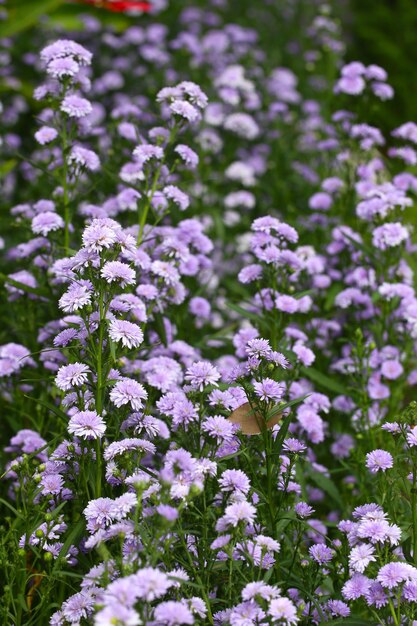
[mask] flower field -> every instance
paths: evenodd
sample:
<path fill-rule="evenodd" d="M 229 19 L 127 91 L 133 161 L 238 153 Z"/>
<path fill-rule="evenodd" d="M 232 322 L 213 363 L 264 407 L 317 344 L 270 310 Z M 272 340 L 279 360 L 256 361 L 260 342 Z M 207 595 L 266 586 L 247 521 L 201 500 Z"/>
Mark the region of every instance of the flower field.
<path fill-rule="evenodd" d="M 417 626 L 417 247 L 414 199 L 417 189 L 417 124 L 407 119 L 391 125 L 384 109 L 396 99 L 389 75 L 381 66 L 348 57 L 343 22 L 348 6 L 305 0 L 178 2 L 105 2 L 101 5 L 41 1 L 38 7 L 18 0 L 14 8 L 0 5 L 1 203 L 0 399 L 1 403 L 0 458 L 0 624 L 7 626 L 293 626 Z"/>

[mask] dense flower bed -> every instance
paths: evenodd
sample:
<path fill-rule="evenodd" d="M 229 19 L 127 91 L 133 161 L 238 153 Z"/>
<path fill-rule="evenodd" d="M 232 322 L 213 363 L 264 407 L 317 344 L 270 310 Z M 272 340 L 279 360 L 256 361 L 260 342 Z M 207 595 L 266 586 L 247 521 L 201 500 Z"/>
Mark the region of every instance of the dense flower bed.
<path fill-rule="evenodd" d="M 414 195 L 417 191 L 417 125 L 407 121 L 386 137 L 372 122 L 380 107 L 394 95 L 386 73 L 380 66 L 345 61 L 339 25 L 328 6 L 299 0 L 245 6 L 243 19 L 225 1 L 142 17 L 119 33 L 90 15 L 83 16 L 84 30 L 73 34 L 40 25 L 29 38 L 2 39 L 3 112 L 2 195 L 11 212 L 4 221 L 2 259 L 4 294 L 1 310 L 4 340 L 0 348 L 2 435 L 1 623 L 14 625 L 178 626 L 185 625 L 417 624 L 417 409 L 413 390 L 417 382 L 417 298 L 415 290 Z"/>

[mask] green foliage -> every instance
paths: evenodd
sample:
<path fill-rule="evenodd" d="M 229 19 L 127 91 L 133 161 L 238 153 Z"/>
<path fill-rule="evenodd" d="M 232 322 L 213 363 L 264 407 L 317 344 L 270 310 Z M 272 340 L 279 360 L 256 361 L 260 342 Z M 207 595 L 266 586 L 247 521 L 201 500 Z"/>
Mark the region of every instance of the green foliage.
<path fill-rule="evenodd" d="M 375 63 L 385 68 L 389 75 L 389 81 L 395 89 L 396 95 L 393 101 L 387 102 L 384 108 L 384 114 L 378 116 L 378 121 L 387 130 L 391 129 L 407 120 L 415 120 L 417 116 L 417 106 L 416 99 L 411 95 L 414 75 L 417 64 L 417 48 L 415 44 L 417 25 L 417 3 L 413 0 L 398 0 L 394 1 L 384 0 L 377 2 L 365 2 L 361 0 L 350 0 L 348 6 L 350 17 L 345 23 L 345 29 L 351 40 L 348 50 L 350 59 L 359 59 L 365 63 Z"/>

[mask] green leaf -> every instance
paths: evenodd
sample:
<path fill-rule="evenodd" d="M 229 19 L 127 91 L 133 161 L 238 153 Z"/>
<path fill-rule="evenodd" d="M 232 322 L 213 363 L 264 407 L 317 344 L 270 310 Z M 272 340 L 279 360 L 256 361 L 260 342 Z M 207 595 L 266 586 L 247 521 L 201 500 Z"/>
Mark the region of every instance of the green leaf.
<path fill-rule="evenodd" d="M 241 306 L 230 302 L 226 302 L 227 307 L 233 311 L 237 313 L 238 313 L 245 318 L 251 319 L 257 323 L 258 325 L 261 320 L 261 318 L 255 313 L 248 311 Z"/>
<path fill-rule="evenodd" d="M 68 416 L 62 411 L 57 407 L 50 403 L 45 401 L 38 398 L 35 398 L 25 394 L 24 398 L 25 397 L 30 400 L 39 404 L 53 413 L 58 417 L 63 420 L 66 425 L 68 422 Z"/>
<path fill-rule="evenodd" d="M 322 622 L 322 624 L 328 624 L 332 626 L 374 626 L 375 622 L 370 622 L 366 619 L 362 619 L 359 617 L 348 617 L 341 619 L 333 619 L 328 622 Z"/>
<path fill-rule="evenodd" d="M 318 370 L 314 368 L 310 367 L 301 367 L 301 373 L 305 376 L 325 389 L 333 392 L 337 394 L 347 395 L 347 387 L 343 385 L 336 380 L 324 374 Z"/>
<path fill-rule="evenodd" d="M 8 173 L 14 169 L 18 162 L 17 159 L 9 159 L 0 164 L 0 176 L 1 178 L 5 177 Z"/>
<path fill-rule="evenodd" d="M 276 438 L 274 443 L 274 447 L 280 452 L 282 448 L 283 443 L 288 431 L 289 426 L 291 422 L 292 417 L 292 413 L 290 412 L 284 419 L 281 424 Z"/>
<path fill-rule="evenodd" d="M 315 471 L 311 467 L 307 466 L 306 470 L 308 475 L 315 484 L 320 488 L 332 498 L 337 504 L 341 508 L 343 508 L 343 502 L 340 495 L 339 491 L 331 479 L 323 473 Z"/>
<path fill-rule="evenodd" d="M 305 394 L 305 395 L 298 398 L 289 402 L 281 404 L 282 405 L 277 405 L 267 413 L 267 421 L 272 418 L 275 414 L 283 411 L 286 409 L 301 403 L 302 402 L 311 394 Z"/>
<path fill-rule="evenodd" d="M 15 0 L 9 10 L 8 19 L 0 23 L 0 37 L 9 37 L 18 33 L 34 25 L 38 22 L 40 17 L 47 14 L 63 4 L 64 0 L 26 0 L 18 2 Z"/>
<path fill-rule="evenodd" d="M 77 523 L 72 529 L 66 539 L 59 553 L 54 566 L 52 570 L 52 576 L 57 572 L 60 565 L 60 557 L 65 556 L 68 552 L 69 547 L 73 544 L 77 546 L 78 540 L 81 536 L 84 526 L 84 519 L 80 518 Z"/>
<path fill-rule="evenodd" d="M 45 289 L 32 287 L 18 281 L 17 281 L 2 273 L 0 273 L 0 280 L 17 288 L 25 292 L 40 296 L 44 298 L 49 296 L 49 292 Z"/>

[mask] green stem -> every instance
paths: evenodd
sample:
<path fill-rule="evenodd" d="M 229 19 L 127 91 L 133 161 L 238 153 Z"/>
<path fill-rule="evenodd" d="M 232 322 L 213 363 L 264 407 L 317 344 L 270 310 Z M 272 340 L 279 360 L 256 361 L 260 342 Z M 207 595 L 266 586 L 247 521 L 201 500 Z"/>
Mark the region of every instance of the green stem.
<path fill-rule="evenodd" d="M 96 410 L 99 415 L 101 415 L 103 408 L 103 403 L 102 392 L 103 388 L 102 371 L 102 356 L 104 336 L 104 326 L 105 322 L 104 315 L 104 301 L 103 292 L 100 290 L 99 303 L 99 340 L 97 354 L 97 378 L 96 401 Z M 101 453 L 101 442 L 99 438 L 96 441 L 96 460 L 97 464 L 96 485 L 96 497 L 100 497 L 101 493 L 102 464 Z"/>
<path fill-rule="evenodd" d="M 68 147 L 67 132 L 66 121 L 64 120 L 62 135 L 63 170 L 63 197 L 64 219 L 65 223 L 64 230 L 64 249 L 67 257 L 69 254 L 69 237 L 70 215 L 68 180 L 68 175 L 67 152 Z"/>
<path fill-rule="evenodd" d="M 413 479 L 411 493 L 412 522 L 413 528 L 413 561 L 417 566 L 417 468 L 415 462 L 413 465 Z"/>

